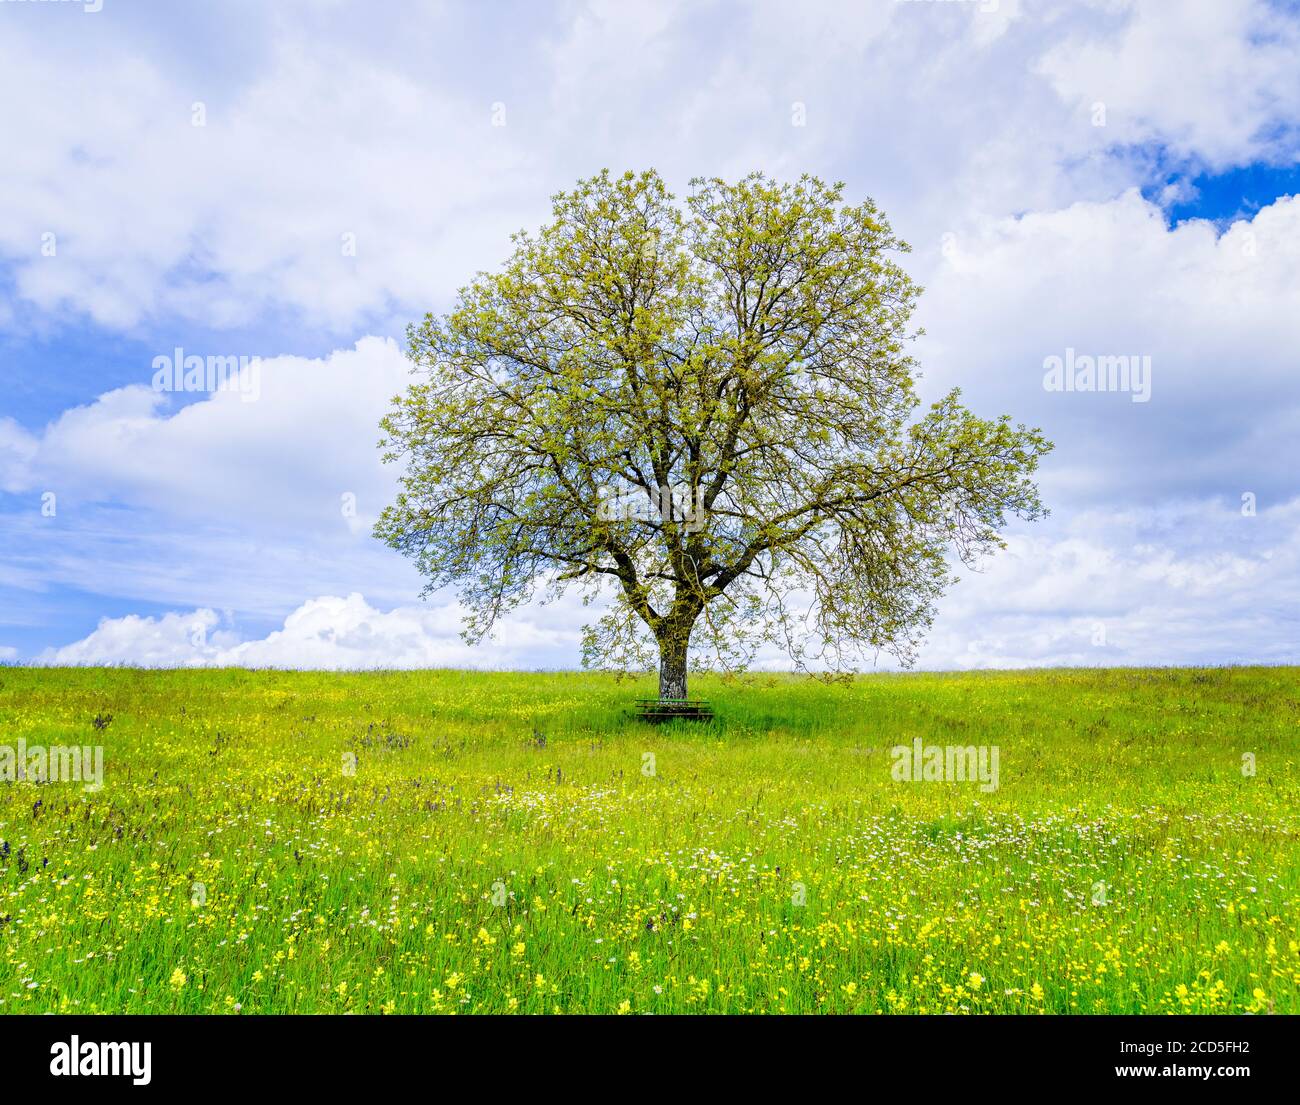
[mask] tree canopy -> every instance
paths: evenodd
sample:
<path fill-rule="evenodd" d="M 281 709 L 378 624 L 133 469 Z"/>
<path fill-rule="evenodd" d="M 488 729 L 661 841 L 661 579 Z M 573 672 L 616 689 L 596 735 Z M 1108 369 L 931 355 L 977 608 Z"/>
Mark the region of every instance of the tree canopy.
<path fill-rule="evenodd" d="M 1037 429 L 977 417 L 961 405 L 957 389 L 922 411 L 915 389 L 918 367 L 908 352 L 917 288 L 895 258 L 907 250 L 874 203 L 845 204 L 842 187 L 810 176 L 780 184 L 757 172 L 737 182 L 697 178 L 682 204 L 654 171 L 593 177 L 554 197 L 553 220 L 536 234 L 515 234 L 513 254 L 499 271 L 480 274 L 461 291 L 454 309 L 407 328 L 415 380 L 384 420 L 386 459 L 405 462 L 400 494 L 376 524 L 376 535 L 415 560 L 431 590 L 452 584 L 468 609 L 467 637 L 481 639 L 504 613 L 537 595 L 577 587 L 610 600 L 585 634 L 584 663 L 627 669 L 659 664 L 662 697 L 685 698 L 688 654 L 700 663 L 740 666 L 763 644 L 776 644 L 795 664 L 840 672 L 881 649 L 909 663 L 951 578 L 948 550 L 969 565 L 997 546 L 1009 515 L 1032 519 L 1045 513 L 1031 475 L 1050 446 Z"/>

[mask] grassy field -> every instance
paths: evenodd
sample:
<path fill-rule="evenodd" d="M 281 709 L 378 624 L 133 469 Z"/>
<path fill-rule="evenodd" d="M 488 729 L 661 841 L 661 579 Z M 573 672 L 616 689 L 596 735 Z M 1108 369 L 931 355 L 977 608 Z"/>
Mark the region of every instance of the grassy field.
<path fill-rule="evenodd" d="M 650 728 L 627 713 L 651 685 L 580 675 L 0 669 L 0 746 L 103 745 L 103 783 L 0 781 L 0 1012 L 29 1012 L 1010 1012 L 1300 1012 L 1300 671 L 1294 668 L 1076 671 L 867 677 L 842 687 L 782 675 L 735 682 L 696 677 L 690 690 L 713 701 L 718 721 Z M 1000 783 L 896 781 L 890 749 L 920 737 L 926 745 L 997 746 Z"/>

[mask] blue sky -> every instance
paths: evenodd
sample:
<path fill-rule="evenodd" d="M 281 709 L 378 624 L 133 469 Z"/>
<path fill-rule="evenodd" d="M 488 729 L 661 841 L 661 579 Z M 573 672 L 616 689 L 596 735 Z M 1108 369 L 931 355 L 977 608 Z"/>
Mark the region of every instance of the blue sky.
<path fill-rule="evenodd" d="M 1010 533 L 1008 548 L 946 597 L 919 666 L 944 668 L 1058 664 L 1296 662 L 1300 603 L 1300 378 L 1294 355 L 1300 344 L 1300 14 L 1294 4 L 923 2 L 816 4 L 647 3 L 185 5 L 107 0 L 85 4 L 0 3 L 0 89 L 5 101 L 0 187 L 0 661 L 576 667 L 583 610 L 575 601 L 522 610 L 493 644 L 464 646 L 452 594 L 423 599 L 412 567 L 368 536 L 396 476 L 378 463 L 376 423 L 406 378 L 400 343 L 406 322 L 449 306 L 459 284 L 505 257 L 510 231 L 542 222 L 552 193 L 601 168 L 657 168 L 679 190 L 692 175 L 816 172 L 878 202 L 913 249 L 907 267 L 924 286 L 917 351 L 927 397 L 958 383 L 973 409 L 1040 425 L 1058 445 L 1041 475 L 1051 519 Z M 191 354 L 261 358 L 260 396 L 159 394 L 150 387 L 154 359 L 179 347 Z M 1045 364 L 1066 355 L 1150 358 L 1150 397 L 1045 390 Z"/>

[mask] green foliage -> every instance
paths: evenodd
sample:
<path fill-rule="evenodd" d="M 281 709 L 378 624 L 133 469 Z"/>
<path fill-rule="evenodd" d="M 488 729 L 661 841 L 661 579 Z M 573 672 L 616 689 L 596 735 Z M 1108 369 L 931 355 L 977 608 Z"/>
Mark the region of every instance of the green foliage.
<path fill-rule="evenodd" d="M 384 421 L 386 459 L 406 462 L 401 494 L 377 524 L 376 535 L 414 559 L 432 588 L 455 584 L 471 612 L 466 633 L 476 640 L 506 611 L 543 589 L 552 594 L 570 585 L 613 592 L 613 611 L 588 630 L 585 662 L 644 667 L 647 628 L 677 697 L 685 696 L 686 643 L 724 666 L 741 666 L 761 642 L 776 642 L 802 667 L 810 645 L 833 671 L 848 667 L 867 649 L 910 657 L 947 583 L 947 550 L 970 562 L 995 547 L 1009 514 L 1031 519 L 1044 513 L 1030 475 L 1049 446 L 1036 430 L 975 417 L 952 394 L 919 413 L 908 321 L 919 290 L 893 258 L 905 249 L 873 202 L 845 205 L 841 188 L 809 176 L 781 185 L 755 173 L 737 183 L 696 179 L 683 206 L 677 204 L 655 172 L 614 177 L 605 172 L 554 198 L 554 220 L 535 236 L 521 233 L 502 271 L 477 276 L 448 315 L 409 328 L 409 352 L 418 378 Z"/>

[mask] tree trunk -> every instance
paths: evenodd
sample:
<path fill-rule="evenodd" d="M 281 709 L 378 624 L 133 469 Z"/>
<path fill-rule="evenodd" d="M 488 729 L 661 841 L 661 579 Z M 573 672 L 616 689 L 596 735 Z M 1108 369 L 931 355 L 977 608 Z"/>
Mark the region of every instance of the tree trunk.
<path fill-rule="evenodd" d="M 688 633 L 674 633 L 661 638 L 659 642 L 660 652 L 660 671 L 659 696 L 661 700 L 676 699 L 685 699 L 687 695 L 687 657 Z"/>

